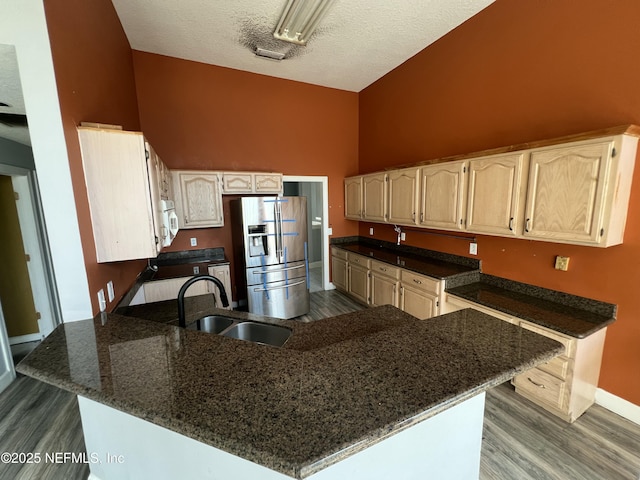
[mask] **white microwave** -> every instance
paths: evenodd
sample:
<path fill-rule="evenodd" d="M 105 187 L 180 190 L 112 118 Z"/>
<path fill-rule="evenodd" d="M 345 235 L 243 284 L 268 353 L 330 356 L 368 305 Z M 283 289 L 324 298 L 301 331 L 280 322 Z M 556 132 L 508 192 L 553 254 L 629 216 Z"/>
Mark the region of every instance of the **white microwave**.
<path fill-rule="evenodd" d="M 173 200 L 161 200 L 162 216 L 162 224 L 161 228 L 162 236 L 162 247 L 170 246 L 179 229 L 178 224 L 178 218 L 175 212 L 175 205 Z"/>

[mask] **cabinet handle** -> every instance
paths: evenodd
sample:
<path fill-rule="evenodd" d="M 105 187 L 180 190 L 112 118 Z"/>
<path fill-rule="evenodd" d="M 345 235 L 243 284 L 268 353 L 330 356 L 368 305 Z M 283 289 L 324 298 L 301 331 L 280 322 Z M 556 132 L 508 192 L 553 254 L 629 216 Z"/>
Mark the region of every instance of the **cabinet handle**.
<path fill-rule="evenodd" d="M 380 267 L 380 270 L 385 272 L 388 270 L 386 268 L 382 267 Z"/>
<path fill-rule="evenodd" d="M 412 214 L 412 221 L 416 222 L 415 221 L 416 219 L 416 215 L 414 211 Z"/>
<path fill-rule="evenodd" d="M 424 215 L 422 212 L 420 215 L 420 222 L 423 222 Z"/>
<path fill-rule="evenodd" d="M 413 279 L 413 283 L 414 282 L 418 284 L 422 284 L 422 283 L 421 281 L 417 279 Z"/>
<path fill-rule="evenodd" d="M 546 388 L 544 384 L 541 384 L 534 381 L 529 377 L 527 377 L 527 380 L 533 384 L 537 387 L 544 389 Z"/>
<path fill-rule="evenodd" d="M 529 226 L 530 218 L 527 218 L 525 222 L 525 231 L 528 232 L 529 232 Z"/>
<path fill-rule="evenodd" d="M 514 218 L 512 216 L 509 221 L 509 227 L 508 227 L 510 231 L 513 231 L 513 222 Z"/>

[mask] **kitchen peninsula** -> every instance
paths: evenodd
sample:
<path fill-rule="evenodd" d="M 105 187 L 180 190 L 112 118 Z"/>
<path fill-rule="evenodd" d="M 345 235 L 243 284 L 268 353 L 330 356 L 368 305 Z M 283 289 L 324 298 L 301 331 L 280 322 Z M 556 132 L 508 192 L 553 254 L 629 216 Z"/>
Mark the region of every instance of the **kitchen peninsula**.
<path fill-rule="evenodd" d="M 478 475 L 485 391 L 562 352 L 560 343 L 468 308 L 422 322 L 392 306 L 382 306 L 310 323 L 259 318 L 238 312 L 217 311 L 240 318 L 263 320 L 290 328 L 293 334 L 281 349 L 176 327 L 158 308 L 157 322 L 149 309 L 145 319 L 105 313 L 93 319 L 61 325 L 17 367 L 19 372 L 78 394 L 87 451 L 122 455 L 123 463 L 91 463 L 91 474 L 96 478 L 252 478 L 270 479 L 391 478 L 470 478 Z M 202 297 L 193 297 L 191 317 L 202 309 Z M 145 306 L 137 306 L 139 316 L 143 318 Z"/>

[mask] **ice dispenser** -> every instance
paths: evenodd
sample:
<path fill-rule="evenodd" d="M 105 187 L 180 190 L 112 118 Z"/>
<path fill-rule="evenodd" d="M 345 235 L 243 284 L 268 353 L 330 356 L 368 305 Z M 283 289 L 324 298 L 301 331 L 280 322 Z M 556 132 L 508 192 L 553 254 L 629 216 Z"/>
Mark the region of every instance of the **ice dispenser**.
<path fill-rule="evenodd" d="M 263 255 L 268 257 L 267 229 L 266 225 L 248 225 L 248 237 L 249 255 L 253 257 Z"/>

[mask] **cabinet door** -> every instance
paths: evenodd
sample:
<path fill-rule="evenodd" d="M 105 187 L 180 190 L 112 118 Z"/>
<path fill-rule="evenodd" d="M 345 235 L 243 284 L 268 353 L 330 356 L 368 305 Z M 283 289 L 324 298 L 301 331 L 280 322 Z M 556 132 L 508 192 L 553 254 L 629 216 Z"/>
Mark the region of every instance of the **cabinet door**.
<path fill-rule="evenodd" d="M 487 157 L 470 160 L 469 167 L 467 220 L 466 225 L 467 230 L 473 232 L 512 236 L 520 235 L 522 231 L 522 212 L 524 200 L 522 194 L 522 177 L 525 172 L 524 163 L 524 153 Z"/>
<path fill-rule="evenodd" d="M 283 188 L 282 179 L 282 174 L 275 173 L 265 174 L 260 173 L 256 173 L 254 176 L 254 188 L 256 193 L 281 193 Z"/>
<path fill-rule="evenodd" d="M 160 252 L 165 239 L 169 234 L 167 228 L 163 226 L 161 221 L 163 214 L 161 202 L 162 197 L 163 179 L 162 164 L 155 151 L 150 144 L 145 143 L 146 152 L 151 204 L 153 210 L 154 226 L 154 233 L 156 240 L 156 254 Z"/>
<path fill-rule="evenodd" d="M 387 174 L 375 174 L 373 175 L 367 175 L 363 177 L 363 219 L 376 222 L 385 222 L 387 218 L 386 204 L 387 202 Z"/>
<path fill-rule="evenodd" d="M 223 284 L 229 303 L 229 307 L 223 307 L 220 298 L 220 294 L 218 288 L 211 282 L 201 282 L 206 284 L 209 292 L 214 293 L 217 308 L 223 308 L 232 309 L 232 289 L 230 277 L 230 270 L 229 265 L 221 265 L 219 266 L 211 266 L 207 269 L 209 274 L 219 279 Z"/>
<path fill-rule="evenodd" d="M 145 158 L 145 143 L 142 133 L 79 127 L 78 131 L 88 200 L 97 258 L 97 262 L 108 262 L 157 257 L 157 248 L 154 218 L 154 209 L 151 202 L 149 172 Z"/>
<path fill-rule="evenodd" d="M 605 142 L 539 150 L 531 153 L 524 232 L 524 237 L 552 240 L 576 241 L 597 244 L 600 238 L 603 219 L 605 188 L 610 164 L 613 142 Z"/>
<path fill-rule="evenodd" d="M 345 178 L 345 217 L 349 219 L 361 220 L 362 216 L 362 176 L 356 176 L 358 177 Z"/>
<path fill-rule="evenodd" d="M 396 170 L 388 173 L 388 222 L 396 224 L 416 224 L 417 209 L 419 168 L 411 168 L 409 169 Z"/>
<path fill-rule="evenodd" d="M 348 278 L 347 273 L 347 263 L 344 259 L 332 256 L 331 260 L 332 262 L 332 282 L 336 287 L 338 289 L 344 291 L 348 291 L 348 286 L 347 282 Z"/>
<path fill-rule="evenodd" d="M 421 167 L 421 196 L 419 224 L 426 227 L 460 230 L 464 229 L 465 195 L 466 161 L 462 162 L 451 162 Z"/>
<path fill-rule="evenodd" d="M 177 299 L 179 291 L 182 286 L 190 277 L 180 277 L 178 278 L 151 281 L 143 284 L 145 300 L 146 303 L 158 302 L 160 301 Z M 207 282 L 196 282 L 187 289 L 185 296 L 191 296 L 200 295 L 208 293 Z"/>
<path fill-rule="evenodd" d="M 400 309 L 419 319 L 426 319 L 438 314 L 437 313 L 438 303 L 438 296 L 433 294 L 406 287 L 405 285 L 401 286 L 400 301 Z"/>
<path fill-rule="evenodd" d="M 241 172 L 224 172 L 222 177 L 223 189 L 223 194 L 232 194 L 253 193 L 253 176 L 251 173 Z"/>
<path fill-rule="evenodd" d="M 369 270 L 356 265 L 348 264 L 348 291 L 353 297 L 366 304 L 369 304 Z"/>
<path fill-rule="evenodd" d="M 390 277 L 372 271 L 371 276 L 371 305 L 376 306 L 387 305 L 398 306 L 398 291 L 399 281 Z"/>
<path fill-rule="evenodd" d="M 180 209 L 178 215 L 181 228 L 197 228 L 223 226 L 222 200 L 218 174 L 210 172 L 179 171 L 177 181 L 180 191 L 180 203 L 175 207 Z"/>

